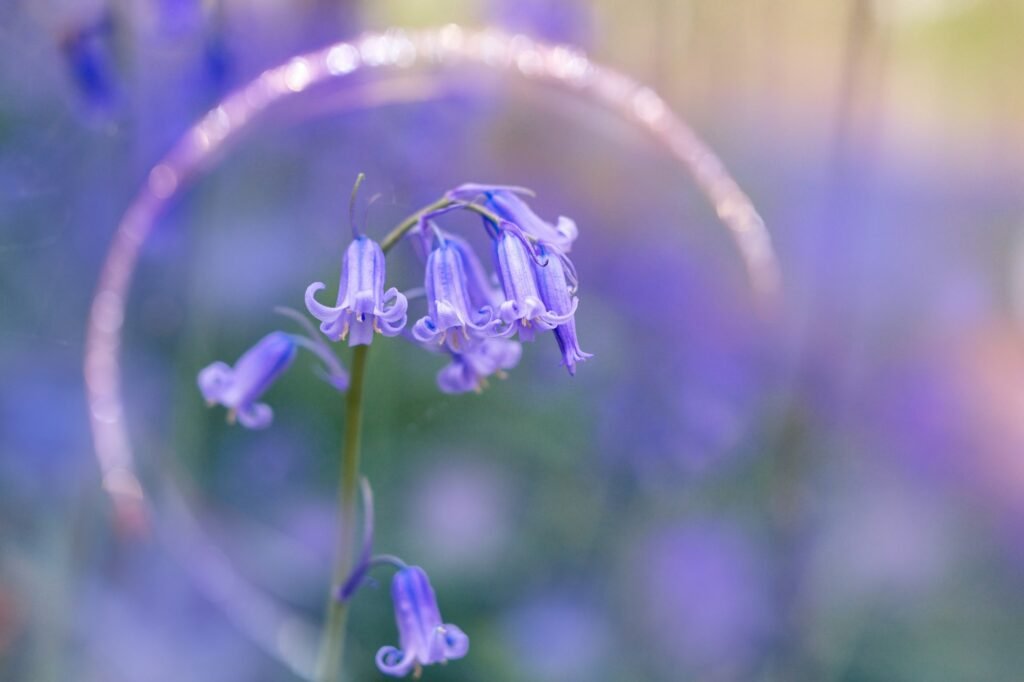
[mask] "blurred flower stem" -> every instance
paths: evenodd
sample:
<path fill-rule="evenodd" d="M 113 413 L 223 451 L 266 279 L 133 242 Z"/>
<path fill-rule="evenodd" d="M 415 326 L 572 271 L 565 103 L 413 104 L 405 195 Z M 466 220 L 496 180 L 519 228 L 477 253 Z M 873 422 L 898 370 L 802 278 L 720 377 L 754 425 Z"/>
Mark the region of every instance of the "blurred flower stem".
<path fill-rule="evenodd" d="M 339 524 L 333 571 L 327 604 L 327 616 L 315 676 L 316 682 L 338 682 L 343 657 L 348 602 L 338 599 L 338 593 L 351 570 L 354 553 L 355 527 L 354 523 L 357 503 L 362 422 L 364 381 L 369 345 L 355 346 L 351 366 L 351 381 L 346 398 L 346 417 L 339 489 Z"/>

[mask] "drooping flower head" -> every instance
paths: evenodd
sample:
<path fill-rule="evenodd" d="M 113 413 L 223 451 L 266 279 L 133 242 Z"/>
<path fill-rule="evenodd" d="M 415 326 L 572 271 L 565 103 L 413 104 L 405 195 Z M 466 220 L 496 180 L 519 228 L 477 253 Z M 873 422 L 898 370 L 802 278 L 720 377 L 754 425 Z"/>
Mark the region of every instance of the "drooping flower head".
<path fill-rule="evenodd" d="M 385 273 L 385 258 L 379 243 L 363 235 L 356 237 L 348 247 L 343 260 L 336 307 L 325 306 L 316 300 L 315 294 L 326 286 L 321 282 L 315 282 L 308 287 L 305 294 L 306 306 L 310 313 L 321 322 L 320 330 L 333 341 L 343 340 L 348 336 L 350 346 L 371 344 L 374 331 L 387 336 L 394 336 L 400 333 L 406 324 L 407 298 L 394 287 L 384 291 Z"/>
<path fill-rule="evenodd" d="M 577 299 L 571 298 L 568 309 L 560 313 L 550 309 L 541 297 L 535 269 L 539 256 L 524 234 L 513 225 L 506 223 L 500 233 L 495 244 L 495 256 L 499 279 L 503 289 L 505 300 L 499 306 L 498 315 L 501 320 L 510 326 L 510 331 L 518 331 L 520 339 L 524 341 L 532 341 L 537 330 L 551 330 L 571 320 L 576 308 Z"/>
<path fill-rule="evenodd" d="M 391 589 L 399 635 L 400 648 L 386 646 L 379 649 L 376 655 L 377 668 L 384 674 L 397 677 L 403 677 L 424 665 L 444 662 L 465 656 L 469 648 L 469 637 L 455 625 L 442 623 L 435 594 L 424 571 L 419 566 L 406 566 L 395 573 Z"/>
<path fill-rule="evenodd" d="M 464 259 L 461 247 L 439 234 L 439 245 L 429 253 L 426 264 L 425 289 L 429 313 L 418 321 L 413 328 L 413 338 L 422 343 L 446 343 L 453 352 L 461 352 L 481 339 L 492 336 L 501 324 L 501 320 L 496 319 L 490 306 L 485 304 L 474 308 L 469 290 Z"/>
<path fill-rule="evenodd" d="M 198 373 L 198 387 L 209 404 L 220 404 L 229 409 L 228 418 L 231 422 L 236 417 L 243 426 L 253 429 L 265 428 L 272 421 L 273 413 L 269 405 L 257 401 L 270 386 L 291 364 L 297 352 L 297 345 L 292 336 L 283 332 L 275 331 L 265 336 L 239 358 L 233 368 L 222 362 L 214 362 Z"/>
<path fill-rule="evenodd" d="M 522 352 L 521 344 L 515 341 L 499 338 L 484 339 L 484 340 L 462 353 L 453 353 L 451 363 L 442 369 L 437 376 L 437 384 L 442 392 L 452 394 L 464 393 L 471 391 L 480 392 L 486 385 L 488 376 L 497 375 L 503 378 L 504 371 L 511 369 L 518 363 Z"/>
<path fill-rule="evenodd" d="M 568 314 L 570 318 L 555 327 L 554 334 L 563 358 L 563 364 L 571 375 L 575 374 L 576 363 L 590 359 L 592 355 L 581 350 L 577 337 L 574 315 L 578 301 L 574 295 L 577 282 L 574 268 L 568 258 L 554 247 L 541 243 L 537 249 L 542 262 L 534 264 L 541 298 L 550 311 L 558 315 Z"/>
<path fill-rule="evenodd" d="M 570 252 L 573 243 L 578 235 L 578 229 L 574 221 L 561 215 L 554 225 L 542 219 L 520 198 L 521 194 L 532 195 L 531 191 L 521 187 L 475 184 L 469 182 L 449 191 L 448 196 L 461 201 L 471 202 L 482 197 L 485 206 L 501 218 L 515 224 L 524 232 L 534 238 L 553 245 L 565 253 Z"/>

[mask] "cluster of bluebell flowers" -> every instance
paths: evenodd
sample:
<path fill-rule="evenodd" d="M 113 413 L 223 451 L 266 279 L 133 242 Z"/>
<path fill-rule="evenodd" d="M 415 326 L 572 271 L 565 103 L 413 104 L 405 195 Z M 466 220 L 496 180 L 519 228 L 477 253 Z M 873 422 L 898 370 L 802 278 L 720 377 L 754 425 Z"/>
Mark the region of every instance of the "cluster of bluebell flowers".
<path fill-rule="evenodd" d="M 312 351 L 323 363 L 322 377 L 341 392 L 348 388 L 348 375 L 327 342 L 347 342 L 349 346 L 369 346 L 376 335 L 403 338 L 430 351 L 446 355 L 450 362 L 437 373 L 438 388 L 445 393 L 481 392 L 491 376 L 502 377 L 520 361 L 523 342 L 534 341 L 539 334 L 551 332 L 569 374 L 575 374 L 577 364 L 592 356 L 581 349 L 576 330 L 578 276 L 568 255 L 579 232 L 574 222 L 562 216 L 554 224 L 539 218 L 522 197 L 531 193 L 519 187 L 466 184 L 449 191 L 438 201 L 413 215 L 379 243 L 353 226 L 353 238 L 344 251 L 335 305 L 327 305 L 316 297 L 327 286 L 318 280 L 307 287 L 304 298 L 308 313 L 319 322 L 318 328 L 297 311 L 282 310 L 301 324 L 306 334 L 270 333 L 240 357 L 233 367 L 217 361 L 199 372 L 198 385 L 206 401 L 228 407 L 230 419 L 250 428 L 264 428 L 272 420 L 272 409 L 260 400 L 263 394 L 292 363 L 300 347 Z M 459 628 L 442 622 L 433 590 L 423 570 L 390 556 L 371 558 L 372 506 L 368 484 L 364 484 L 364 512 L 367 522 L 362 555 L 335 597 L 340 603 L 352 598 L 372 565 L 389 562 L 397 568 L 391 587 L 401 647 L 381 647 L 375 660 L 384 674 L 401 677 L 426 665 L 465 656 L 470 640 Z M 403 292 L 387 286 L 386 252 L 400 240 L 409 239 L 424 265 L 423 289 Z M 485 266 L 468 240 L 443 228 L 439 223 L 445 214 L 462 210 L 480 214 L 493 257 L 493 271 Z M 424 298 L 424 313 L 409 325 L 409 302 Z"/>
<path fill-rule="evenodd" d="M 350 346 L 371 344 L 374 335 L 403 336 L 425 348 L 447 354 L 451 362 L 437 373 L 438 389 L 449 394 L 483 390 L 490 376 L 501 377 L 518 363 L 522 353 L 520 342 L 533 341 L 539 333 L 551 331 L 568 372 L 575 375 L 576 365 L 592 356 L 580 348 L 575 325 L 578 279 L 568 254 L 578 234 L 575 222 L 562 216 L 554 225 L 540 218 L 519 195 L 528 192 L 522 188 L 465 184 L 447 193 L 444 208 L 422 214 L 406 233 L 425 262 L 424 280 L 425 314 L 408 326 L 409 294 L 385 287 L 386 259 L 380 243 L 358 232 L 344 252 L 335 306 L 325 305 L 316 296 L 326 286 L 320 281 L 310 284 L 304 293 L 307 311 L 320 322 L 319 331 L 332 342 L 347 341 Z M 299 337 L 323 359 L 334 356 L 305 337 L 281 334 L 266 337 L 241 358 L 235 370 L 216 362 L 200 374 L 200 387 L 208 401 L 225 405 L 244 427 L 259 428 L 268 425 L 272 414 L 269 407 L 256 400 L 290 364 Z M 495 272 L 489 272 L 467 240 L 436 225 L 438 214 L 459 209 L 484 209 L 486 230 L 492 245 Z M 331 383 L 338 387 L 343 372 L 335 359 Z"/>

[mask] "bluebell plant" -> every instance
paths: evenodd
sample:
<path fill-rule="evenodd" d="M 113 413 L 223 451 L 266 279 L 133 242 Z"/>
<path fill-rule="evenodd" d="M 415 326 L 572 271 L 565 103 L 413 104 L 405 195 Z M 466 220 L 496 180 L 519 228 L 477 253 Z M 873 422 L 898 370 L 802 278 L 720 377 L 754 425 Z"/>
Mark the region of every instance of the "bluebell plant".
<path fill-rule="evenodd" d="M 568 254 L 579 233 L 573 220 L 561 217 L 554 224 L 539 217 L 522 197 L 533 193 L 519 187 L 464 184 L 404 220 L 379 242 L 355 226 L 354 207 L 361 176 L 354 187 L 350 209 L 353 237 L 343 253 L 336 305 L 327 305 L 316 297 L 326 286 L 318 280 L 307 287 L 304 295 L 307 312 L 320 323 L 318 328 L 298 311 L 281 310 L 303 327 L 304 335 L 273 331 L 240 357 L 233 367 L 218 361 L 200 371 L 197 384 L 207 401 L 228 407 L 230 420 L 252 429 L 269 426 L 273 410 L 260 398 L 291 365 L 300 347 L 313 352 L 322 362 L 321 376 L 339 391 L 346 391 L 346 426 L 341 458 L 339 536 L 323 638 L 315 679 L 321 682 L 337 681 L 340 673 L 347 608 L 373 567 L 386 564 L 396 568 L 391 590 L 399 633 L 399 647 L 385 646 L 378 651 L 375 662 L 382 673 L 392 676 L 418 675 L 423 666 L 466 656 L 470 638 L 456 626 L 442 622 L 434 591 L 423 569 L 390 555 L 373 556 L 372 496 L 368 482 L 362 481 L 364 529 L 362 547 L 356 552 L 353 520 L 357 515 L 363 389 L 368 350 L 375 336 L 396 337 L 449 359 L 436 376 L 439 390 L 449 393 L 482 392 L 491 376 L 503 377 L 520 362 L 523 342 L 534 341 L 539 334 L 551 332 L 569 374 L 592 355 L 581 350 L 576 331 L 578 276 Z M 423 265 L 423 289 L 403 291 L 387 288 L 386 253 L 403 240 L 410 242 Z M 439 223 L 452 212 L 471 212 L 481 217 L 485 236 L 490 240 L 494 269 L 489 272 L 468 239 L 447 230 Z M 349 375 L 327 342 L 345 342 L 353 348 Z M 423 298 L 424 313 L 409 326 L 408 307 Z"/>

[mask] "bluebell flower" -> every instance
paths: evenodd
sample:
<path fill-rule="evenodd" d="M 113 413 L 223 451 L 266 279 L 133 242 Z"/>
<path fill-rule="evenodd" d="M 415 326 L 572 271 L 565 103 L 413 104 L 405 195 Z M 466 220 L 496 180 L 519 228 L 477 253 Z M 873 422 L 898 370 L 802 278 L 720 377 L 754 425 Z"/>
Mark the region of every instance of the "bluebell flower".
<path fill-rule="evenodd" d="M 501 293 L 493 277 L 486 269 L 470 243 L 456 234 L 443 230 L 435 223 L 428 219 L 424 219 L 409 232 L 414 250 L 421 260 L 426 260 L 429 256 L 435 239 L 443 241 L 460 255 L 469 305 L 475 309 L 488 308 L 494 310 L 502 300 Z M 444 213 L 461 209 L 458 204 L 430 214 L 428 218 Z"/>
<path fill-rule="evenodd" d="M 566 311 L 558 312 L 550 309 L 541 297 L 535 270 L 539 257 L 522 233 L 507 225 L 501 231 L 495 244 L 495 252 L 499 279 L 503 289 L 505 299 L 498 308 L 498 317 L 509 326 L 503 333 L 519 331 L 520 340 L 532 341 L 537 330 L 548 331 L 572 320 L 578 301 L 574 296 L 571 300 Z"/>
<path fill-rule="evenodd" d="M 460 352 L 482 339 L 493 335 L 502 322 L 494 317 L 492 308 L 487 304 L 477 308 L 472 305 L 462 251 L 455 241 L 448 240 L 441 236 L 439 245 L 429 253 L 426 266 L 425 288 L 429 312 L 413 326 L 413 338 L 422 343 L 446 343 L 453 352 Z"/>
<path fill-rule="evenodd" d="M 198 373 L 198 386 L 203 396 L 209 404 L 220 404 L 229 409 L 228 418 L 231 423 L 236 417 L 243 426 L 253 429 L 265 428 L 272 422 L 273 410 L 266 404 L 257 401 L 276 379 L 290 366 L 297 352 L 297 344 L 292 336 L 284 332 L 276 331 L 265 336 L 239 358 L 233 368 L 220 361 L 210 364 Z"/>
<path fill-rule="evenodd" d="M 449 191 L 448 196 L 456 200 L 470 202 L 482 197 L 485 206 L 501 218 L 515 224 L 526 234 L 535 239 L 549 243 L 566 253 L 570 252 L 573 243 L 578 235 L 578 229 L 574 221 L 561 215 L 554 225 L 542 219 L 520 198 L 520 194 L 532 194 L 529 190 L 517 187 L 488 185 L 468 183 Z"/>
<path fill-rule="evenodd" d="M 389 676 L 403 677 L 415 670 L 417 676 L 422 666 L 464 657 L 469 650 L 469 637 L 455 625 L 442 623 L 435 594 L 424 571 L 419 566 L 407 566 L 396 572 L 392 582 L 392 595 L 399 634 L 400 649 L 393 646 L 382 647 L 376 654 L 376 664 L 381 672 Z"/>
<path fill-rule="evenodd" d="M 253 429 L 265 428 L 272 422 L 273 412 L 269 406 L 257 401 L 292 363 L 300 346 L 315 354 L 325 367 L 320 372 L 321 378 L 339 392 L 348 388 L 348 374 L 324 342 L 275 330 L 264 337 L 242 355 L 232 368 L 223 362 L 214 362 L 199 372 L 197 382 L 202 395 L 209 404 L 220 404 L 228 408 L 228 421 L 233 423 L 236 417 L 243 426 Z M 297 312 L 279 308 L 280 312 L 300 321 L 312 332 L 312 325 Z"/>
<path fill-rule="evenodd" d="M 343 261 L 336 307 L 325 306 L 316 300 L 315 294 L 326 286 L 321 282 L 315 282 L 308 287 L 305 294 L 305 301 L 310 314 L 321 321 L 320 330 L 333 341 L 339 341 L 349 336 L 349 346 L 371 344 L 374 331 L 387 336 L 394 336 L 400 333 L 407 321 L 407 298 L 394 287 L 384 291 L 385 271 L 385 257 L 379 244 L 365 236 L 357 236 L 347 248 Z"/>
<path fill-rule="evenodd" d="M 577 338 L 574 314 L 578 302 L 574 294 L 577 282 L 574 268 L 568 258 L 554 247 L 542 244 L 536 248 L 542 262 L 535 265 L 539 289 L 542 299 L 550 311 L 556 314 L 569 314 L 569 319 L 555 327 L 553 331 L 563 358 L 563 364 L 571 375 L 575 374 L 576 363 L 591 358 L 592 354 L 582 351 Z"/>
<path fill-rule="evenodd" d="M 486 379 L 494 374 L 504 379 L 503 371 L 511 369 L 519 362 L 522 350 L 521 344 L 515 341 L 499 338 L 489 338 L 484 340 L 462 353 L 452 353 L 452 361 L 437 374 L 437 384 L 442 392 L 452 394 L 463 393 L 471 391 L 479 392 L 486 387 Z"/>
<path fill-rule="evenodd" d="M 95 111 L 108 112 L 115 107 L 119 96 L 112 46 L 114 26 L 109 13 L 105 13 L 91 23 L 69 31 L 62 38 L 60 44 L 68 68 L 75 85 L 86 104 Z"/>

